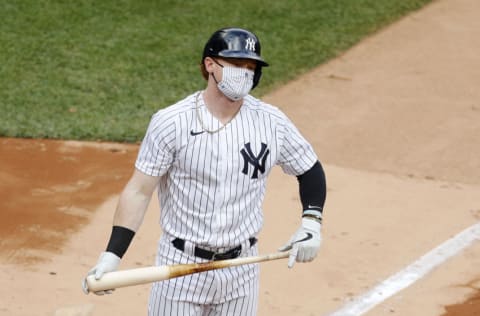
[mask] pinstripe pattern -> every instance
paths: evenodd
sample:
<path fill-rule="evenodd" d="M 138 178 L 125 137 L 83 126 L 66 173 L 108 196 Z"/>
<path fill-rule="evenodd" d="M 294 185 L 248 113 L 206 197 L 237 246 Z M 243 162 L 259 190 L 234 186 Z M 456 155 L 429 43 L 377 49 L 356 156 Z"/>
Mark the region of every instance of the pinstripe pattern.
<path fill-rule="evenodd" d="M 170 245 L 170 241 L 177 236 L 201 247 L 221 251 L 230 249 L 258 234 L 263 224 L 262 206 L 267 178 L 273 166 L 280 165 L 286 174 L 300 175 L 312 167 L 318 159 L 312 148 L 281 110 L 248 95 L 236 117 L 219 132 L 211 134 L 203 131 L 196 116 L 195 105 L 195 93 L 179 102 L 159 111 L 153 116 L 141 146 L 135 167 L 149 176 L 161 176 L 158 192 L 161 209 L 160 223 L 164 234 L 158 250 L 157 264 L 167 264 L 197 262 L 202 259 L 188 256 Z M 154 284 L 149 306 L 158 313 L 150 315 L 176 315 L 168 307 L 168 301 L 181 301 L 175 309 L 185 308 L 190 311 L 195 309 L 196 304 L 208 304 L 212 309 L 212 315 L 255 315 L 258 290 L 258 268 L 253 264 L 248 266 L 203 273 Z M 222 125 L 208 110 L 200 96 L 199 103 L 204 125 L 209 130 L 216 130 Z M 255 246 L 250 251 L 257 251 Z M 219 312 L 221 308 L 229 309 Z"/>
<path fill-rule="evenodd" d="M 149 316 L 172 315 L 255 315 L 258 302 L 258 264 L 252 264 L 194 274 L 154 283 L 151 292 L 149 302 Z M 173 247 L 170 242 L 173 237 L 164 233 L 159 243 L 156 261 L 156 265 L 168 265 L 178 263 L 206 262 L 207 260 L 187 255 Z M 242 256 L 252 256 L 258 254 L 257 246 L 254 246 L 243 253 Z M 223 309 L 223 313 L 218 311 Z"/>

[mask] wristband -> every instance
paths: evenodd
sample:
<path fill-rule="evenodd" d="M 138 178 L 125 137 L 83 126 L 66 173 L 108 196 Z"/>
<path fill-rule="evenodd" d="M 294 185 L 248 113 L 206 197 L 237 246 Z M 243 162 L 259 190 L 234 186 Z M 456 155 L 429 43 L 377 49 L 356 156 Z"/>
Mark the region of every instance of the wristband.
<path fill-rule="evenodd" d="M 112 231 L 108 245 L 106 251 L 112 252 L 120 258 L 122 258 L 129 246 L 135 234 L 135 232 L 127 228 L 119 226 L 113 226 Z"/>

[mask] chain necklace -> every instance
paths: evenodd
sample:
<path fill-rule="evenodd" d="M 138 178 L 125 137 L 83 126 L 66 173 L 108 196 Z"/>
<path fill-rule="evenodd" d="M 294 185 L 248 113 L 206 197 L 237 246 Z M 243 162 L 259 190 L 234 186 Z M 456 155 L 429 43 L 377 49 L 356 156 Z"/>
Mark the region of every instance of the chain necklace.
<path fill-rule="evenodd" d="M 236 116 L 240 110 L 241 106 L 238 109 L 230 119 L 224 124 L 217 129 L 215 130 L 210 130 L 205 127 L 201 114 L 200 107 L 198 101 L 201 94 L 201 92 L 198 92 L 196 96 L 195 105 L 197 118 L 203 131 L 204 131 L 210 134 L 214 134 L 220 131 L 226 127 Z"/>

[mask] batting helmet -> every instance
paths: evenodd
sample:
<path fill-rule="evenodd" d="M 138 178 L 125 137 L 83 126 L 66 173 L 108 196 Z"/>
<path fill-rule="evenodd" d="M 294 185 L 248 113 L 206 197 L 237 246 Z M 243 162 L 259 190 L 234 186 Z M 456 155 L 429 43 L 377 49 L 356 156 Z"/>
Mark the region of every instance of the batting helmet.
<path fill-rule="evenodd" d="M 255 72 L 252 89 L 256 87 L 260 79 L 262 72 L 262 67 L 268 66 L 261 56 L 261 48 L 260 43 L 256 35 L 247 30 L 239 28 L 223 28 L 213 33 L 213 34 L 207 42 L 203 51 L 202 64 L 206 57 L 214 57 L 248 59 L 256 61 L 257 65 Z"/>

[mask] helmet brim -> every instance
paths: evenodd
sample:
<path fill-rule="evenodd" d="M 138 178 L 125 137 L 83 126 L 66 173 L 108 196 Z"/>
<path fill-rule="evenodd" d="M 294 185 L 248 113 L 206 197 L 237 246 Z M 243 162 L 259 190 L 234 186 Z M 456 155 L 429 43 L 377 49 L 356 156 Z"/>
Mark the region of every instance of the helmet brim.
<path fill-rule="evenodd" d="M 220 51 L 217 55 L 219 56 L 217 57 L 230 58 L 247 59 L 256 61 L 259 66 L 266 67 L 270 65 L 260 57 L 254 53 L 250 53 L 243 51 Z"/>

